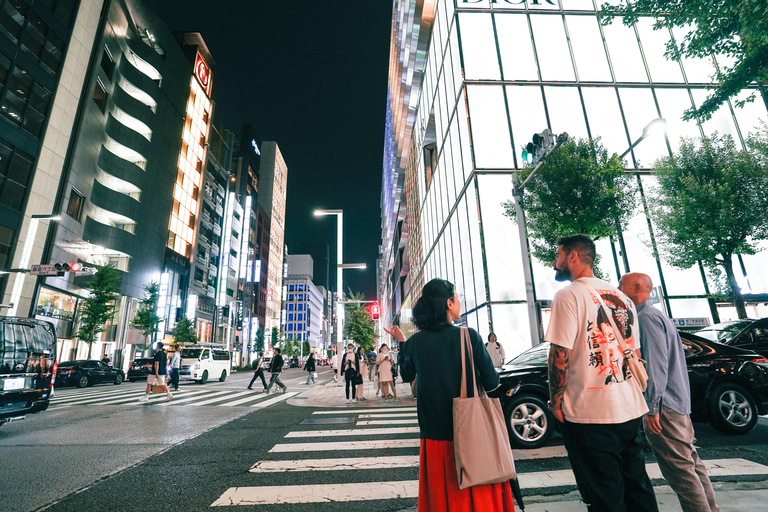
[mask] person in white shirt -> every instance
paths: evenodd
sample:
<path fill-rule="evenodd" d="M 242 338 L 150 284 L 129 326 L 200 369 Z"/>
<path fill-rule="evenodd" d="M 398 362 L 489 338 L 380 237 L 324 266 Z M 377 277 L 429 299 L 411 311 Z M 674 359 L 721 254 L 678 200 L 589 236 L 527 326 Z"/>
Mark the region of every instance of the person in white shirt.
<path fill-rule="evenodd" d="M 504 365 L 506 358 L 505 352 L 503 346 L 498 342 L 495 334 L 492 331 L 488 336 L 488 341 L 485 346 L 494 365 L 494 366 L 498 368 Z"/>
<path fill-rule="evenodd" d="M 171 383 L 174 387 L 174 390 L 178 390 L 179 381 L 180 377 L 181 357 L 181 348 L 177 345 L 175 345 L 175 351 L 173 352 L 170 365 L 172 370 L 171 379 Z"/>
<path fill-rule="evenodd" d="M 550 321 L 545 338 L 551 345 L 548 358 L 550 397 L 550 408 L 558 422 L 579 491 L 589 510 L 596 512 L 627 510 L 642 512 L 658 512 L 658 507 L 650 480 L 646 472 L 640 428 L 643 417 L 648 411 L 640 384 L 629 370 L 627 359 L 640 350 L 639 327 L 635 305 L 626 295 L 610 284 L 595 278 L 592 270 L 596 255 L 595 244 L 588 236 L 579 234 L 558 239 L 556 257 L 553 263 L 557 281 L 571 281 L 570 285 L 557 292 L 553 300 Z M 618 337 L 622 338 L 626 353 L 621 347 Z"/>

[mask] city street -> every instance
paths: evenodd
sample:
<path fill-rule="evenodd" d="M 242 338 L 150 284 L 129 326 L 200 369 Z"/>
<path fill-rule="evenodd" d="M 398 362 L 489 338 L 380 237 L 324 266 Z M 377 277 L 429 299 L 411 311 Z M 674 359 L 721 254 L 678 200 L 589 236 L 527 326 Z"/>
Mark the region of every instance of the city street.
<path fill-rule="evenodd" d="M 296 368 L 284 373 L 288 392 L 267 396 L 244 389 L 252 374 L 235 374 L 222 383 L 184 383 L 169 405 L 157 394 L 146 406 L 136 402 L 143 392 L 143 383 L 59 389 L 48 411 L 0 428 L 1 510 L 28 511 L 117 510 L 124 511 L 257 510 L 338 510 L 393 511 L 414 509 L 418 490 L 418 431 L 415 408 L 408 400 L 393 405 L 373 400 L 357 405 L 318 408 L 305 406 L 327 395 L 342 398 L 343 387 L 330 382 L 330 368 L 323 367 L 316 386 L 305 386 L 306 373 Z M 756 429 L 746 436 L 724 436 L 703 423 L 696 426 L 701 457 L 706 461 L 724 511 L 755 510 L 768 495 L 768 421 L 764 417 Z M 558 434 L 543 449 L 515 451 L 516 463 L 528 510 L 584 510 L 577 500 L 572 474 Z M 675 496 L 667 491 L 650 452 L 646 458 L 662 510 L 679 510 Z"/>

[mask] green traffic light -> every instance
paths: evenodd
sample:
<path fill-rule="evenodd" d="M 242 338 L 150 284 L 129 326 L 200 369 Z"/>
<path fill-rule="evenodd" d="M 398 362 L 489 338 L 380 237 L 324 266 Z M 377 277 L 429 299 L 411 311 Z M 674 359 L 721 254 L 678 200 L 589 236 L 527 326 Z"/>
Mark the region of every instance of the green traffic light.
<path fill-rule="evenodd" d="M 529 165 L 533 164 L 534 160 L 534 154 L 530 152 L 526 151 L 522 151 L 522 158 L 523 162 L 529 164 Z"/>

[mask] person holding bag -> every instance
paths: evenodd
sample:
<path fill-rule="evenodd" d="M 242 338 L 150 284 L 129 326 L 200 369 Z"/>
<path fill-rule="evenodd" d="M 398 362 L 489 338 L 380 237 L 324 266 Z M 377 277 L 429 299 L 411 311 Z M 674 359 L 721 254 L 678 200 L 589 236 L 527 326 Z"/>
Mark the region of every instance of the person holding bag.
<path fill-rule="evenodd" d="M 498 483 L 465 487 L 468 481 L 461 482 L 457 461 L 458 446 L 454 450 L 455 430 L 465 440 L 464 434 L 471 433 L 471 422 L 454 424 L 454 414 L 463 419 L 454 403 L 455 399 L 464 400 L 468 390 L 473 394 L 468 400 L 486 399 L 482 390 L 494 390 L 499 384 L 499 377 L 478 333 L 472 329 L 463 329 L 453 326 L 452 322 L 461 319 L 461 302 L 452 282 L 440 279 L 434 279 L 424 286 L 421 296 L 413 309 L 413 321 L 420 330 L 406 341 L 397 325 L 386 331 L 400 342 L 404 342 L 399 365 L 403 381 L 408 382 L 418 379 L 417 398 L 417 412 L 421 436 L 418 511 L 426 512 L 461 512 L 465 511 L 506 512 L 515 510 L 511 488 L 507 480 L 514 475 L 499 475 Z M 511 450 L 507 436 L 506 445 L 489 443 L 486 438 L 475 438 L 473 444 L 462 446 L 461 462 L 466 462 L 462 455 L 475 450 L 477 455 L 489 448 L 511 457 Z M 466 365 L 462 369 L 462 351 Z M 466 476 L 462 469 L 461 477 Z"/>
<path fill-rule="evenodd" d="M 304 384 L 309 385 L 311 380 L 314 385 L 315 381 L 315 373 L 316 369 L 315 354 L 313 349 L 309 355 L 304 368 L 308 373 L 307 382 Z"/>
<path fill-rule="evenodd" d="M 360 362 L 358 354 L 354 352 L 354 345 L 349 342 L 347 351 L 342 358 L 340 368 L 341 372 L 345 379 L 346 403 L 350 404 L 350 387 L 351 389 L 351 396 L 353 401 L 357 402 L 356 395 L 356 389 L 357 387 L 356 378 L 360 372 Z"/>
<path fill-rule="evenodd" d="M 380 348 L 380 352 L 377 358 L 376 363 L 378 378 L 380 383 L 382 396 L 384 401 L 388 401 L 389 386 L 391 386 L 395 403 L 398 401 L 396 387 L 394 381 L 392 369 L 393 368 L 392 357 L 386 344 L 382 344 Z"/>

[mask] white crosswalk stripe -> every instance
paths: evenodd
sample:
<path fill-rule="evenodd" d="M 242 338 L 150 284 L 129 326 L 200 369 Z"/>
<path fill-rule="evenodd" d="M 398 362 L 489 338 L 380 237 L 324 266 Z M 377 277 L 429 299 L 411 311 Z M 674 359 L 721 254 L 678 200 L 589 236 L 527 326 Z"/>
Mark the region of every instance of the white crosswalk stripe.
<path fill-rule="evenodd" d="M 402 413 L 403 412 L 416 412 L 416 407 L 394 407 L 390 409 L 386 408 L 376 409 L 341 409 L 329 411 L 317 411 L 312 413 L 315 415 L 333 415 L 337 414 L 354 415 L 373 413 L 392 412 Z"/>
<path fill-rule="evenodd" d="M 390 420 L 368 420 L 358 421 L 356 425 L 378 425 L 415 424 L 419 423 L 417 419 L 394 419 Z"/>

